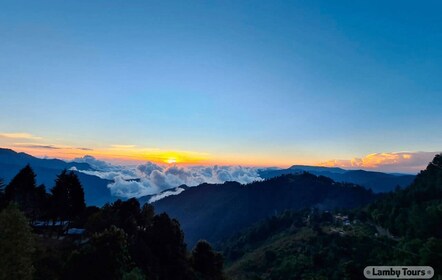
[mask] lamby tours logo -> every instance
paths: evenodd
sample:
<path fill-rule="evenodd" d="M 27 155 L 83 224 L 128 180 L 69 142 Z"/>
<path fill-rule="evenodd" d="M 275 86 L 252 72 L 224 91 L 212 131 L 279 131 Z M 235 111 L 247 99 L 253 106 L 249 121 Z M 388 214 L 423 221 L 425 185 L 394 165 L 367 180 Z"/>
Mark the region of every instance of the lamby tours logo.
<path fill-rule="evenodd" d="M 434 275 L 434 269 L 429 266 L 367 266 L 364 270 L 364 274 L 365 278 L 370 279 L 431 279 Z"/>

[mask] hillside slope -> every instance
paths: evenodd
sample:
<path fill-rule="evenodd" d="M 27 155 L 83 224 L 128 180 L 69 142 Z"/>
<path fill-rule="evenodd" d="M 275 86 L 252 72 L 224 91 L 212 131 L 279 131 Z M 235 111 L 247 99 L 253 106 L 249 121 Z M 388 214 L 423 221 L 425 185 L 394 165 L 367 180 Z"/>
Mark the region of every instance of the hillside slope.
<path fill-rule="evenodd" d="M 351 184 L 336 183 L 329 178 L 316 176 L 307 173 L 296 175 L 286 175 L 259 182 L 244 185 L 234 182 L 227 182 L 223 184 L 203 184 L 197 187 L 190 188 L 177 195 L 168 197 L 153 203 L 157 212 L 165 212 L 179 221 L 185 233 L 186 240 L 191 246 L 201 239 L 205 239 L 214 244 L 230 236 L 235 232 L 264 218 L 281 212 L 287 209 L 301 209 L 312 206 L 322 209 L 328 209 L 356 207 L 368 203 L 374 198 L 374 194 L 364 188 Z"/>
<path fill-rule="evenodd" d="M 230 279 L 238 280 L 243 279 L 364 279 L 363 268 L 370 265 L 387 266 L 385 265 L 407 266 L 420 265 L 433 267 L 436 275 L 431 279 L 442 279 L 442 224 L 442 155 L 437 155 L 424 171 L 420 173 L 409 187 L 378 198 L 366 207 L 347 211 L 347 213 L 311 211 L 287 212 L 264 220 L 236 234 L 221 246 L 227 263 L 226 272 Z"/>

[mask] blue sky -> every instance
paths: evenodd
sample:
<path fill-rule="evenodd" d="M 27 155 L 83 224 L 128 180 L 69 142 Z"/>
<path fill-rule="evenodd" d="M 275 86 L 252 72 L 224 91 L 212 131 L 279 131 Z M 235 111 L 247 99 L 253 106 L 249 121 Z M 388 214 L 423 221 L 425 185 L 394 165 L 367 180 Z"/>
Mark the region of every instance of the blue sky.
<path fill-rule="evenodd" d="M 434 1 L 218 1 L 0 1 L 0 145 L 18 149 L 34 145 L 36 154 L 51 153 L 37 146 L 49 145 L 60 148 L 85 147 L 112 158 L 112 147 L 124 145 L 132 151 L 147 154 L 152 150 L 203 155 L 209 163 L 237 163 L 253 165 L 289 165 L 293 163 L 315 163 L 338 159 L 362 158 L 369 154 L 425 151 L 436 152 L 441 150 L 442 96 L 442 31 L 441 2 Z M 1 134 L 26 133 L 33 137 L 1 137 Z"/>

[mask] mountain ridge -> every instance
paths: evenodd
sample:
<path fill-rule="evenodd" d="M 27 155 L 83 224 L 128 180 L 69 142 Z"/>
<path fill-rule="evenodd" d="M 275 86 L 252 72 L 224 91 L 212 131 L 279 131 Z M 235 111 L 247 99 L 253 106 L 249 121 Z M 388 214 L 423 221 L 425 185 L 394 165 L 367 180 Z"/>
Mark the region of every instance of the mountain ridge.
<path fill-rule="evenodd" d="M 177 195 L 167 197 L 152 203 L 158 212 L 165 212 L 179 221 L 189 244 L 194 244 L 200 239 L 205 239 L 214 244 L 229 236 L 239 229 L 258 221 L 270 215 L 290 209 L 300 209 L 312 207 L 323 209 L 345 208 L 363 205 L 371 200 L 376 196 L 372 192 L 362 187 L 352 184 L 337 183 L 326 177 L 318 176 L 308 173 L 295 175 L 291 174 L 245 185 L 235 182 L 226 182 L 222 184 L 209 184 L 205 183 L 188 189 Z"/>
<path fill-rule="evenodd" d="M 25 153 L 19 153 L 9 149 L 0 148 L 0 178 L 2 178 L 6 184 L 24 167 L 29 164 L 36 174 L 37 185 L 43 184 L 48 192 L 54 185 L 54 181 L 61 171 L 65 169 L 69 170 L 73 167 L 83 170 L 95 170 L 87 163 L 68 162 L 58 159 L 41 159 Z M 112 181 L 99 178 L 99 177 L 82 173 L 77 171 L 74 171 L 77 175 L 84 188 L 86 202 L 88 205 L 101 206 L 108 202 L 111 202 L 117 199 L 117 197 L 112 196 L 108 187 L 106 186 Z"/>
<path fill-rule="evenodd" d="M 398 187 L 403 188 L 409 186 L 413 181 L 416 176 L 407 174 L 398 174 L 396 173 L 392 174 L 375 171 L 369 171 L 360 169 L 358 170 L 348 170 L 336 167 L 309 166 L 307 165 L 294 165 L 286 169 L 260 169 L 258 172 L 259 176 L 266 179 L 286 174 L 298 174 L 306 171 L 316 175 L 328 177 L 337 182 L 350 183 L 354 183 L 373 190 L 376 193 L 389 192 L 394 190 Z"/>

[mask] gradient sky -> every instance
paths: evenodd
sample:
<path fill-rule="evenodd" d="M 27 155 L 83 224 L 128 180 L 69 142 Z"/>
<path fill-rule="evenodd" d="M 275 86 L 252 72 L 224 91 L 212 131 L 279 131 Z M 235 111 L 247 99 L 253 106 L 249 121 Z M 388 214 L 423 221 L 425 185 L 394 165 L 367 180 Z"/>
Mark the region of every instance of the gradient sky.
<path fill-rule="evenodd" d="M 442 151 L 442 22 L 440 1 L 127 1 L 15 1 L 0 1 L 0 146 L 35 154 L 70 158 L 85 154 L 108 159 L 170 161 L 193 163 L 206 163 L 285 166 L 296 163 L 315 164 L 367 158 L 371 155 L 398 155 Z"/>

